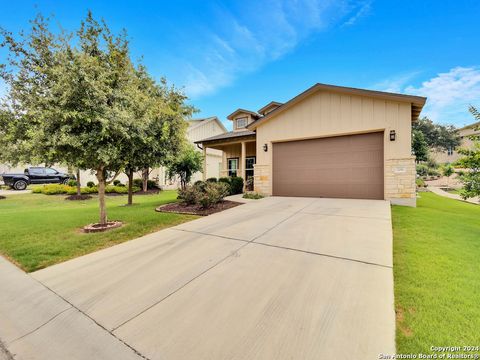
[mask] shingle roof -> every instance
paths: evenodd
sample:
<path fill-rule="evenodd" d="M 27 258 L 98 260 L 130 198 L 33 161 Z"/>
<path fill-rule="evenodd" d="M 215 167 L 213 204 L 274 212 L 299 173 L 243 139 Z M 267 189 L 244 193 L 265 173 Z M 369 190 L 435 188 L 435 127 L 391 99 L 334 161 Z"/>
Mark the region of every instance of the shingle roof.
<path fill-rule="evenodd" d="M 240 137 L 255 135 L 256 134 L 254 131 L 246 130 L 244 131 L 233 131 L 222 134 L 217 135 L 198 141 L 194 142 L 196 143 L 200 143 L 218 140 L 229 139 Z"/>

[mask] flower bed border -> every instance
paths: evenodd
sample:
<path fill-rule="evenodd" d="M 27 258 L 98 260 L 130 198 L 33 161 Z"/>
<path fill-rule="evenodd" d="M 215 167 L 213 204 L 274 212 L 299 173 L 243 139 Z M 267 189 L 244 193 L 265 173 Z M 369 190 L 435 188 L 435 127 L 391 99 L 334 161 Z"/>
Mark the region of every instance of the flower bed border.
<path fill-rule="evenodd" d="M 243 205 L 244 203 L 227 200 L 223 200 L 223 201 L 215 205 L 214 207 L 206 209 L 202 209 L 200 205 L 183 205 L 179 203 L 172 203 L 163 205 L 156 208 L 155 211 L 159 212 L 170 213 L 174 213 L 188 215 L 206 216 L 236 207 L 236 206 Z M 182 210 L 183 207 L 186 210 Z"/>

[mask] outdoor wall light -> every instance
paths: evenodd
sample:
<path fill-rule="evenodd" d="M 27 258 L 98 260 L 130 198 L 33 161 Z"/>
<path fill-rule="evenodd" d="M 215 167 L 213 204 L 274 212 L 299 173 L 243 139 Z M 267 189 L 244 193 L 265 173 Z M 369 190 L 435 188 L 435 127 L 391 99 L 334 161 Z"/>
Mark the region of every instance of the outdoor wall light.
<path fill-rule="evenodd" d="M 396 134 L 395 130 L 391 130 L 390 133 L 390 141 L 395 141 L 396 139 Z"/>
<path fill-rule="evenodd" d="M 267 152 L 268 150 L 268 144 L 264 144 L 263 147 L 264 152 Z"/>

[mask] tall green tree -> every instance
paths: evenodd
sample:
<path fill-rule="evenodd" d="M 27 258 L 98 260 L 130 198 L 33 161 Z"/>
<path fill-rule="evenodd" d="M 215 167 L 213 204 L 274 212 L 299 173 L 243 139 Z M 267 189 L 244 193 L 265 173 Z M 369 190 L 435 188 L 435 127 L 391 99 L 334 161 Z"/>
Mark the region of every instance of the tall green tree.
<path fill-rule="evenodd" d="M 480 140 L 478 136 L 474 135 L 470 137 L 473 142 L 473 146 L 468 149 L 464 148 L 459 150 L 459 153 L 464 156 L 457 162 L 466 170 L 460 177 L 461 182 L 464 184 L 460 194 L 464 199 L 480 196 Z M 469 110 L 476 120 L 480 123 L 480 113 L 474 106 L 470 106 Z"/>
<path fill-rule="evenodd" d="M 420 131 L 424 136 L 425 141 L 430 148 L 438 150 L 446 151 L 450 149 L 453 149 L 460 145 L 461 140 L 457 132 L 455 127 L 452 125 L 445 125 L 437 124 L 433 123 L 433 121 L 426 117 L 424 117 L 413 123 L 413 131 Z"/>
<path fill-rule="evenodd" d="M 419 163 L 417 162 L 427 161 L 428 159 L 429 150 L 427 142 L 425 141 L 425 137 L 423 133 L 421 131 L 417 130 L 413 130 L 412 133 L 412 150 L 414 154 L 416 157 L 416 162 Z"/>
<path fill-rule="evenodd" d="M 10 89 L 3 108 L 13 122 L 7 126 L 2 122 L 0 131 L 7 134 L 6 145 L 12 147 L 8 152 L 13 160 L 29 162 L 62 162 L 77 168 L 93 169 L 98 181 L 100 224 L 107 224 L 107 215 L 105 201 L 105 187 L 125 167 L 124 155 L 135 138 L 145 126 L 143 119 L 136 117 L 134 99 L 138 91 L 136 71 L 131 61 L 126 33 L 114 36 L 104 22 L 97 22 L 89 12 L 76 34 L 64 33 L 56 35 L 49 31 L 49 20 L 39 16 L 32 22 L 32 29 L 28 34 L 19 36 L 19 41 L 10 33 L 3 31 L 3 46 L 8 48 L 10 55 L 9 62 L 3 67 L 2 77 L 8 84 Z"/>
<path fill-rule="evenodd" d="M 181 154 L 177 157 L 171 160 L 168 166 L 168 173 L 170 178 L 177 176 L 180 178 L 181 188 L 184 190 L 189 182 L 190 182 L 192 177 L 196 172 L 203 171 L 203 155 L 193 147 L 193 145 L 189 143 L 185 144 Z"/>

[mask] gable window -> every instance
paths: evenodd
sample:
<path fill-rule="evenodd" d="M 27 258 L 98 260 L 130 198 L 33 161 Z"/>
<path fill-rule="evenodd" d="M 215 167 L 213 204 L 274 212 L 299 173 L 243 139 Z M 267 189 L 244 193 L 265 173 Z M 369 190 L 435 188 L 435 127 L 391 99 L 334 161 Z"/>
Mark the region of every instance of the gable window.
<path fill-rule="evenodd" d="M 236 121 L 236 129 L 243 128 L 245 128 L 247 125 L 247 117 L 240 117 L 242 118 L 238 118 L 234 121 Z"/>
<path fill-rule="evenodd" d="M 229 158 L 228 160 L 227 158 L 228 166 L 228 176 L 233 177 L 233 176 L 237 176 L 239 162 L 239 158 Z"/>

